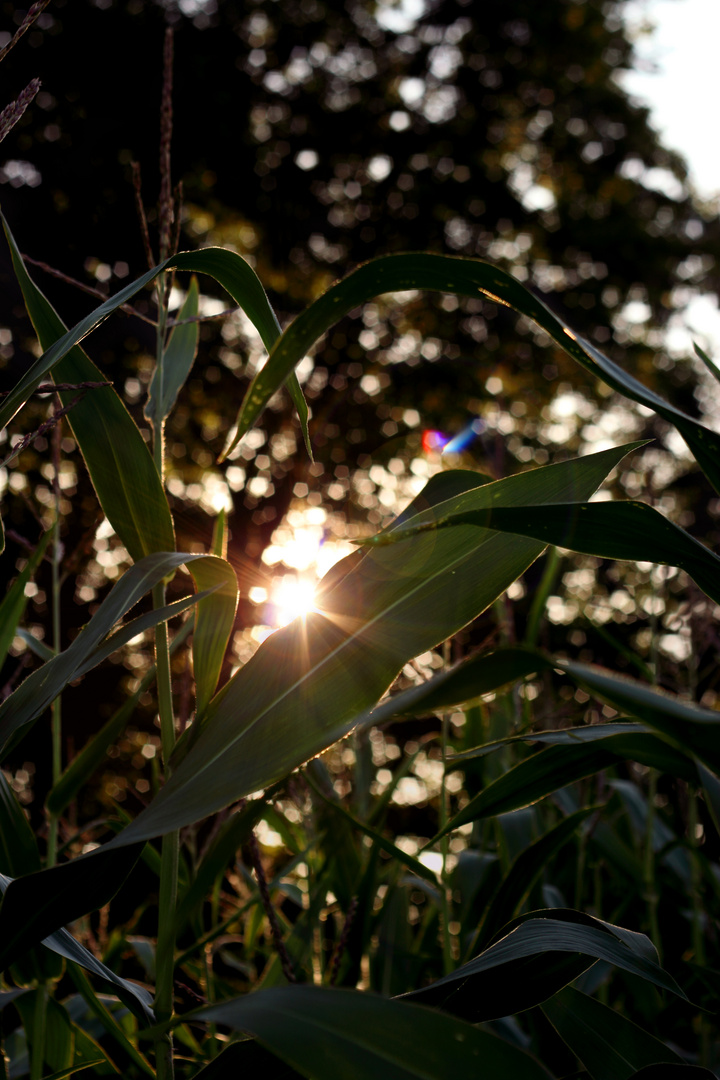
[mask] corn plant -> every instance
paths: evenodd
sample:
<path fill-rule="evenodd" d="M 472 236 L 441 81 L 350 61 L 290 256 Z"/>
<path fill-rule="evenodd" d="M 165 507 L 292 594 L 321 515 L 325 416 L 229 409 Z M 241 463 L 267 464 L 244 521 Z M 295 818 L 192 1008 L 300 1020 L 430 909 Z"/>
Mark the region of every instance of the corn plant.
<path fill-rule="evenodd" d="M 208 552 L 179 552 L 164 484 L 164 424 L 196 360 L 198 285 L 193 276 L 176 324 L 169 326 L 167 299 L 172 274 L 209 275 L 256 326 L 268 358 L 249 386 L 224 457 L 247 435 L 274 394 L 287 386 L 309 449 L 308 413 L 294 369 L 345 314 L 381 295 L 412 289 L 486 298 L 531 319 L 576 362 L 614 390 L 656 412 L 680 432 L 711 485 L 720 492 L 720 436 L 652 392 L 574 332 L 523 285 L 489 263 L 424 252 L 381 256 L 352 271 L 282 330 L 258 276 L 238 254 L 219 248 L 172 253 L 169 160 L 163 174 L 159 260 L 69 330 L 34 281 L 3 218 L 13 268 L 38 339 L 40 355 L 0 402 L 1 428 L 51 379 L 59 401 L 52 423 L 67 422 L 91 479 L 101 512 L 133 560 L 67 648 L 36 646 L 41 661 L 0 704 L 0 740 L 5 758 L 35 724 L 38 739 L 50 711 L 54 780 L 46 801 L 48 841 L 40 845 L 6 779 L 0 785 L 0 941 L 6 1013 L 5 1066 L 7 1076 L 62 1077 L 87 1069 L 98 1075 L 224 1077 L 255 1067 L 272 1077 L 345 1078 L 548 1077 L 711 1076 L 719 1048 L 705 1016 L 716 1004 L 717 973 L 707 959 L 711 934 L 702 896 L 718 893 L 717 874 L 696 844 L 699 818 L 717 824 L 720 813 L 718 714 L 644 682 L 545 652 L 532 641 L 482 651 L 412 688 L 383 697 L 407 662 L 447 641 L 495 603 L 549 545 L 610 559 L 650 562 L 682 568 L 715 604 L 720 603 L 719 557 L 646 503 L 590 500 L 637 442 L 498 479 L 463 469 L 437 473 L 397 519 L 333 568 L 320 585 L 314 610 L 272 634 L 234 675 L 221 678 L 239 594 L 221 516 Z M 162 781 L 138 816 L 115 815 L 86 851 L 62 851 L 59 823 L 132 717 L 139 689 L 72 760 L 64 762 L 60 703 L 66 688 L 150 627 L 155 629 L 155 663 L 142 675 L 141 691 L 155 687 L 161 732 Z M 420 853 L 394 841 L 390 798 L 421 750 L 416 746 L 380 793 L 360 775 L 372 737 L 399 718 L 439 716 L 441 782 L 433 833 Z M 156 290 L 158 346 L 145 414 L 152 426 L 152 446 L 82 346 L 94 329 L 150 285 Z M 538 730 L 528 709 L 518 732 L 515 688 L 537 677 L 564 678 L 615 711 L 611 721 Z M 158 879 L 157 925 L 149 935 L 122 930 L 93 952 L 66 928 L 105 907 L 141 869 Z M 688 903 L 692 964 L 661 965 L 665 911 L 657 889 L 667 874 Z M 3 601 L 0 635 L 4 658 L 22 625 L 25 588 L 47 549 L 59 571 L 58 516 Z M 192 633 L 195 710 L 192 722 L 178 738 L 170 659 Z M 677 778 L 687 792 L 688 834 L 679 836 L 656 811 L 657 776 Z M 602 867 L 623 873 L 643 901 L 647 934 L 604 917 L 623 905 Z M 357 772 L 349 799 L 340 798 L 321 754 L 351 735 Z M 268 866 L 253 831 L 262 820 L 280 832 L 289 861 Z M 665 1037 L 653 1017 L 676 1015 L 695 1016 L 692 1044 Z M 165 586 L 184 566 L 195 591 L 168 603 Z M 146 970 L 145 984 L 118 972 L 130 944 Z M 648 790 L 623 778 L 627 761 L 651 771 Z M 448 845 L 459 829 L 471 842 L 455 859 Z M 132 618 L 133 606 L 149 595 L 153 607 Z M 462 707 L 462 728 L 452 735 L 451 713 Z M 179 1000 L 188 984 L 200 1003 Z"/>

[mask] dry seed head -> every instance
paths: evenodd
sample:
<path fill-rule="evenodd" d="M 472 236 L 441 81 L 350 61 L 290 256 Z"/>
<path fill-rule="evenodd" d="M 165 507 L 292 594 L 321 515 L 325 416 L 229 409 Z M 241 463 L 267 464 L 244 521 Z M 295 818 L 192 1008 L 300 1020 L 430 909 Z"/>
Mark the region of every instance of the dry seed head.
<path fill-rule="evenodd" d="M 21 93 L 16 100 L 5 107 L 0 114 L 0 142 L 5 138 L 12 128 L 22 116 L 40 88 L 41 83 L 39 79 L 35 77 Z"/>
<path fill-rule="evenodd" d="M 163 55 L 163 77 L 160 124 L 160 187 L 159 210 L 160 250 L 161 261 L 169 255 L 173 218 L 173 200 L 171 176 L 171 145 L 173 117 L 172 112 L 173 41 L 173 32 L 171 27 L 166 27 Z"/>
<path fill-rule="evenodd" d="M 1 62 L 48 5 L 51 0 L 39 0 L 31 6 L 17 30 L 9 42 L 0 52 L 0 60 Z"/>

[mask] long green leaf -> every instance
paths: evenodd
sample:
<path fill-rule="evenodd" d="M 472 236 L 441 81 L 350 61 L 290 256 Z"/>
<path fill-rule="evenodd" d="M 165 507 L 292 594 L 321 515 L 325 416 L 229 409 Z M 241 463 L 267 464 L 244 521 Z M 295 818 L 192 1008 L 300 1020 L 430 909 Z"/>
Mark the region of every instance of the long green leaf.
<path fill-rule="evenodd" d="M 217 557 L 175 552 L 162 552 L 146 556 L 127 571 L 117 583 L 87 624 L 65 651 L 54 657 L 28 676 L 13 693 L 0 706 L 0 745 L 5 747 L 20 729 L 37 719 L 71 680 L 100 645 L 117 621 L 161 579 L 184 563 L 190 567 L 192 563 L 221 563 Z M 201 605 L 212 603 L 213 595 L 201 601 Z M 223 598 L 223 604 L 227 609 L 227 598 Z"/>
<path fill-rule="evenodd" d="M 506 934 L 469 962 L 428 986 L 404 995 L 403 999 L 427 1004 L 477 1022 L 515 1013 L 545 1001 L 599 958 L 684 998 L 685 994 L 671 976 L 659 966 L 654 948 L 645 935 L 629 931 L 580 912 L 563 909 L 549 909 L 522 916 L 509 925 Z"/>
<path fill-rule="evenodd" d="M 197 591 L 211 592 L 207 600 L 198 604 L 193 639 L 193 663 L 196 692 L 196 720 L 203 717 L 217 685 L 225 653 L 234 623 L 239 594 L 237 578 L 231 565 L 224 559 L 217 556 L 210 556 L 190 562 L 188 569 L 193 577 Z"/>
<path fill-rule="evenodd" d="M 373 710 L 368 715 L 365 726 L 376 726 L 395 717 L 424 715 L 443 710 L 493 692 L 519 679 L 553 666 L 553 662 L 537 650 L 519 647 L 508 647 L 480 656 L 473 656 L 452 667 L 442 669 L 425 682 L 394 695 Z"/>
<path fill-rule="evenodd" d="M 138 428 L 116 391 L 110 385 L 91 390 L 69 410 L 68 420 L 86 464 L 101 506 L 109 522 L 135 561 L 152 552 L 173 550 L 175 546 L 174 530 L 167 500 L 150 452 Z M 21 288 L 27 309 L 43 349 L 50 350 L 68 338 L 68 331 L 50 303 L 31 279 L 9 229 L 5 226 L 15 273 Z M 62 350 L 51 369 L 56 381 L 75 384 L 103 381 L 103 374 L 79 347 Z M 78 395 L 76 390 L 59 391 L 63 406 L 69 406 Z M 17 391 L 17 386 L 3 407 L 9 409 Z M 29 372 L 20 385 L 29 378 Z"/>
<path fill-rule="evenodd" d="M 489 605 L 541 553 L 539 544 L 521 537 L 510 538 L 471 527 L 435 531 L 365 554 L 359 561 L 351 555 L 348 573 L 335 569 L 335 585 L 322 594 L 320 609 L 274 633 L 210 703 L 202 730 L 157 798 L 128 830 L 128 838 L 150 837 L 200 819 L 244 795 L 266 787 L 346 734 L 384 691 L 406 661 L 454 633 Z M 449 512 L 455 505 L 485 504 L 490 488 L 499 490 L 504 501 L 564 500 L 567 491 L 593 490 L 625 452 L 624 448 L 524 473 L 459 495 L 417 515 L 422 521 Z"/>
<path fill-rule="evenodd" d="M 193 276 L 184 302 L 176 316 L 180 323 L 173 328 L 164 351 L 162 366 L 162 401 L 158 401 L 159 393 L 160 368 L 156 365 L 150 384 L 144 414 L 149 421 L 159 420 L 164 421 L 173 408 L 179 392 L 188 377 L 196 356 L 199 337 L 199 322 L 195 321 L 198 313 L 199 289 L 197 279 Z M 182 320 L 194 320 L 188 322 Z"/>
<path fill-rule="evenodd" d="M 384 999 L 371 994 L 310 986 L 281 987 L 250 994 L 196 1012 L 196 1018 L 223 1024 L 253 1035 L 272 1052 L 302 1074 L 317 1080 L 445 1080 L 449 1077 L 482 1076 L 484 1080 L 539 1080 L 550 1075 L 531 1055 L 494 1036 L 448 1016 L 415 1005 Z"/>
<path fill-rule="evenodd" d="M 60 816 L 90 777 L 105 760 L 108 748 L 118 739 L 129 723 L 142 696 L 154 684 L 156 669 L 153 663 L 141 680 L 136 690 L 120 707 L 74 757 L 48 795 L 46 805 L 48 811 L 56 816 Z M 170 647 L 171 657 L 183 643 L 192 629 L 193 621 L 191 617 L 173 637 Z"/>
<path fill-rule="evenodd" d="M 685 776 L 694 777 L 694 769 L 687 759 L 675 763 L 660 741 L 647 733 L 634 732 L 609 734 L 602 738 L 568 740 L 567 745 L 552 745 L 521 761 L 487 786 L 450 820 L 431 842 L 432 845 L 443 836 L 466 823 L 504 813 L 530 805 L 568 785 L 613 765 L 623 758 L 654 766 L 669 764 L 674 774 L 677 765 Z M 481 752 L 470 752 L 473 757 L 484 756 Z M 455 758 L 450 767 L 458 766 Z M 530 733 L 526 738 L 530 740 L 535 737 Z"/>
<path fill-rule="evenodd" d="M 565 671 L 583 687 L 615 707 L 640 719 L 656 730 L 668 741 L 686 754 L 695 756 L 716 772 L 720 771 L 720 713 L 697 706 L 630 678 L 617 675 L 597 667 L 565 660 L 557 660 L 555 665 Z"/>
<path fill-rule="evenodd" d="M 585 369 L 625 396 L 650 408 L 672 423 L 684 437 L 712 485 L 720 492 L 720 436 L 665 401 L 624 371 L 592 345 L 575 333 L 524 286 L 503 270 L 479 260 L 426 253 L 384 255 L 359 267 L 308 307 L 286 330 L 272 351 L 267 363 L 254 380 L 241 407 L 236 435 L 226 454 L 253 424 L 269 399 L 320 336 L 356 307 L 384 293 L 414 289 L 448 292 L 474 297 L 481 295 L 506 305 L 536 322 L 562 348 Z"/>
<path fill-rule="evenodd" d="M 661 1063 L 683 1062 L 681 1058 L 663 1043 L 614 1010 L 571 987 L 567 987 L 541 1005 L 542 1009 L 561 1037 L 585 1066 L 593 1080 L 628 1080 L 640 1068 Z"/>
<path fill-rule="evenodd" d="M 0 405 L 0 431 L 4 428 L 36 388 L 53 370 L 59 361 L 105 319 L 147 286 L 163 271 L 176 270 L 207 274 L 215 279 L 243 309 L 257 329 L 268 352 L 281 334 L 280 326 L 259 280 L 253 269 L 236 253 L 226 249 L 211 247 L 195 252 L 183 252 L 171 257 L 146 273 L 100 305 L 46 350 L 31 367 Z M 288 380 L 288 386 L 299 415 L 305 440 L 309 450 L 307 424 L 308 410 L 296 377 L 292 374 Z M 3 226 L 12 252 L 18 252 L 7 222 L 2 217 Z"/>
<path fill-rule="evenodd" d="M 650 506 L 634 501 L 589 503 L 569 503 L 565 505 L 509 507 L 495 505 L 479 512 L 461 513 L 438 522 L 439 527 L 448 527 L 457 524 L 476 524 L 480 527 L 531 537 L 553 545 L 604 558 L 643 561 L 676 566 L 686 571 L 711 598 L 720 604 L 720 557 Z M 393 536 L 381 536 L 365 541 L 369 545 L 395 542 L 403 534 L 401 529 Z"/>

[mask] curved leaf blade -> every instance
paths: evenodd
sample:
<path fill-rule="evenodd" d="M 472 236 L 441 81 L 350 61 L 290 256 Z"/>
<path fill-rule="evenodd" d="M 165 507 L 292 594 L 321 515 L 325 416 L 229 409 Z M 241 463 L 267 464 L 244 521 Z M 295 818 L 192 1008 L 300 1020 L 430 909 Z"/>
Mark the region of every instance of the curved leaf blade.
<path fill-rule="evenodd" d="M 542 1005 L 542 1010 L 562 1038 L 587 1069 L 593 1080 L 629 1080 L 638 1069 L 663 1063 L 682 1063 L 682 1059 L 663 1043 L 617 1012 L 571 987 L 567 987 Z"/>
<path fill-rule="evenodd" d="M 522 916 L 507 928 L 505 935 L 487 948 L 476 958 L 428 986 L 402 996 L 402 1000 L 419 1001 L 477 1022 L 521 1011 L 546 1000 L 600 958 L 686 1000 L 685 994 L 672 977 L 658 965 L 656 951 L 647 937 L 576 911 L 561 909 L 550 909 Z"/>
<path fill-rule="evenodd" d="M 195 320 L 198 314 L 199 289 L 197 279 L 193 276 L 185 299 L 177 314 L 177 319 L 180 324 L 173 327 L 164 351 L 162 367 L 162 400 L 160 400 L 160 369 L 156 365 L 150 384 L 144 414 L 149 421 L 164 421 L 172 410 L 180 390 L 186 381 L 196 357 L 199 338 L 199 322 L 194 321 L 183 323 L 183 320 Z"/>
<path fill-rule="evenodd" d="M 134 565 L 123 575 L 86 625 L 66 650 L 50 659 L 41 667 L 30 674 L 0 706 L 0 745 L 4 749 L 20 729 L 37 719 L 98 649 L 116 622 L 159 581 L 181 565 L 203 560 L 223 561 L 216 557 L 174 552 L 160 552 L 146 556 Z M 214 594 L 200 601 L 198 608 L 213 603 Z M 157 620 L 157 611 L 149 621 Z M 227 596 L 220 601 L 227 604 Z"/>
<path fill-rule="evenodd" d="M 113 528 L 135 562 L 151 552 L 172 550 L 175 546 L 174 531 L 169 506 L 150 452 L 138 428 L 116 391 L 110 385 L 90 390 L 81 400 L 75 401 L 78 391 L 68 390 L 58 392 L 64 407 L 74 403 L 68 414 L 68 420 L 85 462 L 102 509 Z M 75 384 L 103 381 L 103 374 L 78 346 L 62 352 L 59 346 L 71 336 L 52 306 L 30 277 L 10 231 L 5 225 L 15 273 L 23 294 L 26 307 L 43 349 L 52 351 L 55 346 L 61 354 L 53 365 L 53 377 L 58 381 Z M 10 408 L 16 388 L 4 406 Z M 20 386 L 30 377 L 28 372 Z"/>
<path fill-rule="evenodd" d="M 510 507 L 494 506 L 479 512 L 461 513 L 438 522 L 438 528 L 459 524 L 476 524 L 480 527 L 531 537 L 549 544 L 608 559 L 642 561 L 675 566 L 685 570 L 711 598 L 720 604 L 720 557 L 652 507 L 638 501 L 581 502 L 562 505 Z M 394 537 L 371 538 L 367 544 L 394 542 Z"/>
<path fill-rule="evenodd" d="M 223 1024 L 256 1036 L 263 1045 L 300 1073 L 318 1080 L 366 1080 L 371 1076 L 381 1080 L 445 1080 L 449 1076 L 476 1075 L 480 1069 L 484 1080 L 504 1080 L 508 1075 L 520 1080 L 539 1080 L 550 1076 L 532 1056 L 487 1032 L 481 1032 L 470 1025 L 425 1008 L 356 991 L 308 986 L 292 986 L 265 990 L 200 1010 L 195 1017 Z"/>
<path fill-rule="evenodd" d="M 713 770 L 720 771 L 720 713 L 697 706 L 628 677 L 615 674 L 598 667 L 565 660 L 556 660 L 554 665 L 565 671 L 583 687 L 615 707 L 640 719 L 659 732 L 662 737 L 685 754 L 695 756 Z"/>
<path fill-rule="evenodd" d="M 226 454 L 253 424 L 271 396 L 320 336 L 354 308 L 384 293 L 414 289 L 448 292 L 474 297 L 479 295 L 508 306 L 536 322 L 562 348 L 585 369 L 625 396 L 650 408 L 673 424 L 685 439 L 712 485 L 720 491 L 720 436 L 665 401 L 615 364 L 592 345 L 575 333 L 529 290 L 505 271 L 481 260 L 427 253 L 410 253 L 381 256 L 357 268 L 312 304 L 290 325 L 274 348 L 265 367 L 259 372 L 248 391 L 239 413 L 237 434 Z"/>

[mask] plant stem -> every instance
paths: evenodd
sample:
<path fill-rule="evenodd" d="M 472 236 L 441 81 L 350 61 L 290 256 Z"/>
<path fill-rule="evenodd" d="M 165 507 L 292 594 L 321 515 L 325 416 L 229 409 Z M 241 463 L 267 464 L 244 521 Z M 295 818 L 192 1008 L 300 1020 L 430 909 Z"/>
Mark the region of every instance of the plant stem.
<path fill-rule="evenodd" d="M 161 856 L 156 964 L 156 1015 L 159 1023 L 167 1022 L 173 1014 L 174 993 L 175 914 L 176 910 L 179 849 L 179 836 L 176 831 L 163 836 Z M 169 760 L 175 745 L 175 729 L 167 623 L 157 625 L 155 640 L 158 700 L 163 764 L 166 782 L 170 774 Z M 154 460 L 161 482 L 164 477 L 164 422 L 162 414 L 163 388 L 163 363 L 166 317 L 166 284 L 164 276 L 160 275 L 157 285 L 158 318 L 157 339 L 157 410 L 153 420 L 153 436 Z M 156 1065 L 159 1080 L 172 1080 L 174 1075 L 172 1035 L 169 1031 L 155 1041 Z M 153 604 L 156 610 L 166 604 L 165 585 L 161 582 L 153 588 Z"/>
<path fill-rule="evenodd" d="M 61 610 L 60 603 L 62 548 L 60 536 L 61 499 L 60 476 L 60 460 L 62 424 L 58 422 L 53 431 L 52 443 L 53 453 L 53 491 L 55 516 L 52 545 L 52 576 L 51 580 L 52 596 L 51 600 L 53 644 L 56 656 L 61 652 Z M 52 702 L 51 711 L 52 767 L 52 787 L 58 784 L 62 771 L 62 730 L 61 697 L 59 694 Z M 57 858 L 58 832 L 58 814 L 50 812 L 49 819 L 47 854 L 47 867 L 53 866 Z M 58 408 L 62 404 L 57 397 Z"/>
<path fill-rule="evenodd" d="M 449 850 L 449 838 L 446 834 L 440 841 L 442 860 L 441 885 L 443 964 L 444 974 L 450 974 L 454 967 L 452 943 L 450 929 L 452 918 L 452 893 L 447 880 L 447 861 Z M 444 830 L 448 819 L 448 795 L 446 786 L 447 750 L 450 714 L 446 712 L 442 714 L 442 772 L 440 798 L 440 829 Z M 450 640 L 444 642 L 443 657 L 445 668 L 450 664 Z"/>
<path fill-rule="evenodd" d="M 651 768 L 648 775 L 649 785 L 647 800 L 647 812 L 645 842 L 643 862 L 643 875 L 644 897 L 647 907 L 650 936 L 662 963 L 662 944 L 659 929 L 657 913 L 659 898 L 655 877 L 655 859 L 653 843 L 654 822 L 658 775 L 655 769 Z"/>

